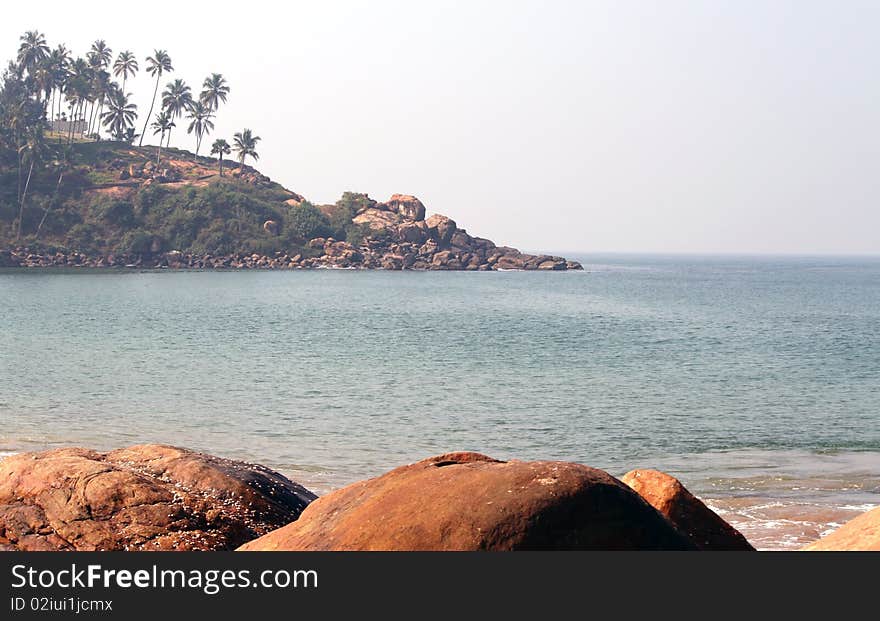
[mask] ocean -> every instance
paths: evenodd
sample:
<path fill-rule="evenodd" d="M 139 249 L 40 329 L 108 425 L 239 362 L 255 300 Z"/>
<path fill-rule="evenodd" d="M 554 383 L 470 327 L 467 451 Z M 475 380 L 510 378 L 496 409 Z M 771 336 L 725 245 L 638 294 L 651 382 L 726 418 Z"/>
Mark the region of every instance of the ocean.
<path fill-rule="evenodd" d="M 585 272 L 397 272 L 340 270 L 223 272 L 159 271 L 0 270 L 0 455 L 69 445 L 106 449 L 160 441 L 266 465 L 321 493 L 437 453 L 475 450 L 500 459 L 573 460 L 620 475 L 634 468 L 659 468 L 674 475 L 762 549 L 797 548 L 880 502 L 880 258 L 584 255 Z"/>

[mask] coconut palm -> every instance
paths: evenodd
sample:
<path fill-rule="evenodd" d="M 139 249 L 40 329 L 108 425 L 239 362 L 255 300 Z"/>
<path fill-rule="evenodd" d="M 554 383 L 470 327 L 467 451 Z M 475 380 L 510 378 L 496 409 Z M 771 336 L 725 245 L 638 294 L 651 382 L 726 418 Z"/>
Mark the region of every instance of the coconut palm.
<path fill-rule="evenodd" d="M 68 68 L 70 61 L 70 53 L 64 45 L 60 45 L 51 52 L 50 57 L 53 69 L 55 73 L 54 79 L 55 85 L 55 89 L 58 93 L 58 117 L 60 117 L 62 112 L 61 106 L 62 102 L 62 96 L 68 75 Z M 55 94 L 53 91 L 53 116 L 54 114 L 54 102 Z"/>
<path fill-rule="evenodd" d="M 220 102 L 225 103 L 227 99 L 230 89 L 226 82 L 225 78 L 220 73 L 214 73 L 203 81 L 203 89 L 200 95 L 200 100 L 204 105 L 214 112 L 218 109 Z"/>
<path fill-rule="evenodd" d="M 147 126 L 152 115 L 153 109 L 158 91 L 159 82 L 163 74 L 173 71 L 170 57 L 165 50 L 155 50 L 153 56 L 146 59 L 147 65 L 146 69 L 149 74 L 156 77 L 156 85 L 154 91 L 154 95 L 141 137 L 139 146 L 142 146 L 145 133 L 146 135 Z"/>
<path fill-rule="evenodd" d="M 106 44 L 104 40 L 96 40 L 91 47 L 88 56 L 90 61 L 95 68 L 105 68 L 109 66 L 112 55 L 112 51 Z"/>
<path fill-rule="evenodd" d="M 160 140 L 157 152 L 157 166 L 159 162 L 161 154 L 161 148 L 166 132 L 170 133 L 172 127 L 176 127 L 172 119 L 166 111 L 163 111 L 156 115 L 155 120 L 151 126 L 154 130 L 153 135 L 160 134 Z"/>
<path fill-rule="evenodd" d="M 44 113 L 47 109 L 51 93 L 54 89 L 57 75 L 52 64 L 51 56 L 48 56 L 39 62 L 33 70 L 34 85 L 36 89 L 37 98 L 43 105 Z"/>
<path fill-rule="evenodd" d="M 256 145 L 262 138 L 253 135 L 251 129 L 244 129 L 244 131 L 234 134 L 234 149 L 237 153 L 238 159 L 240 166 L 240 171 L 239 176 L 242 176 L 244 172 L 244 164 L 246 157 L 251 156 L 255 161 L 259 159 L 259 155 L 255 150 Z"/>
<path fill-rule="evenodd" d="M 228 143 L 223 139 L 216 139 L 212 145 L 211 151 L 211 155 L 219 155 L 219 175 L 223 177 L 223 156 L 231 154 L 231 149 Z"/>
<path fill-rule="evenodd" d="M 129 51 L 121 51 L 113 65 L 113 73 L 117 78 L 122 76 L 123 80 L 122 87 L 122 91 L 125 92 L 126 81 L 128 77 L 133 77 L 139 69 L 138 63 L 134 54 Z"/>
<path fill-rule="evenodd" d="M 137 107 L 134 103 L 129 103 L 126 95 L 120 91 L 116 90 L 108 102 L 108 111 L 102 114 L 102 119 L 103 123 L 110 131 L 115 140 L 123 141 L 127 129 L 133 126 L 137 115 L 136 111 Z"/>
<path fill-rule="evenodd" d="M 133 144 L 134 140 L 139 136 L 135 131 L 134 127 L 130 127 L 125 130 L 123 137 L 123 141 L 129 144 Z"/>
<path fill-rule="evenodd" d="M 112 82 L 109 73 L 103 69 L 98 68 L 94 73 L 91 84 L 92 92 L 92 96 L 97 105 L 97 113 L 93 113 L 90 123 L 88 134 L 97 133 L 100 138 L 100 128 L 99 121 L 102 115 L 105 100 L 116 92 L 121 92 L 116 83 Z"/>
<path fill-rule="evenodd" d="M 193 105 L 193 101 L 190 87 L 183 82 L 183 80 L 177 79 L 167 85 L 166 89 L 163 93 L 162 100 L 163 109 L 167 111 L 172 120 L 178 118 Z M 167 145 L 170 147 L 170 130 Z"/>
<path fill-rule="evenodd" d="M 43 128 L 42 124 L 35 124 L 28 127 L 25 137 L 25 143 L 20 149 L 20 153 L 25 161 L 29 161 L 29 170 L 23 191 L 20 197 L 19 214 L 16 240 L 20 239 L 22 227 L 23 213 L 28 189 L 34 167 L 36 161 L 41 160 L 47 152 L 44 140 Z"/>
<path fill-rule="evenodd" d="M 91 69 L 83 58 L 77 58 L 71 64 L 65 86 L 65 95 L 70 108 L 69 129 L 68 142 L 71 142 L 76 129 L 82 120 L 82 111 L 90 96 L 91 90 Z"/>
<path fill-rule="evenodd" d="M 192 104 L 189 109 L 188 117 L 191 121 L 187 129 L 187 133 L 195 133 L 196 137 L 196 155 L 198 155 L 202 138 L 214 129 L 214 124 L 212 120 L 213 114 L 210 109 L 201 100 Z"/>
<path fill-rule="evenodd" d="M 30 73 L 38 63 L 49 55 L 49 49 L 44 35 L 37 31 L 29 31 L 20 37 L 20 44 L 17 59 L 21 69 L 26 69 Z"/>

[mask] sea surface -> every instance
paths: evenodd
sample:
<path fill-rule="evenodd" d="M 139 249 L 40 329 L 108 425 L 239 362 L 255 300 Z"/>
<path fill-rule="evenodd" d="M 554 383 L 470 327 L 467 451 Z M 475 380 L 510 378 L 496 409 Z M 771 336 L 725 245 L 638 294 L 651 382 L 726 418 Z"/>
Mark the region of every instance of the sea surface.
<path fill-rule="evenodd" d="M 335 270 L 222 272 L 166 271 L 0 270 L 0 454 L 73 445 L 107 449 L 147 442 L 163 442 L 268 465 L 321 493 L 425 457 L 454 450 L 476 450 L 501 459 L 570 459 L 621 475 L 632 468 L 659 468 L 672 473 L 762 549 L 796 548 L 880 502 L 880 258 L 586 256 L 584 272 L 374 272 Z"/>

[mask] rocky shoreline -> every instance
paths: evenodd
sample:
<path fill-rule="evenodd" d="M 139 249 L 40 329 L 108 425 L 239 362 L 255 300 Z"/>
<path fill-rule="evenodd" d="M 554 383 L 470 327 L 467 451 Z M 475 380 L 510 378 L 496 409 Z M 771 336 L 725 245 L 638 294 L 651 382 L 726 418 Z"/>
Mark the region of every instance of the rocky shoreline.
<path fill-rule="evenodd" d="M 0 550 L 237 550 L 248 551 L 297 550 L 546 550 L 558 549 L 754 551 L 746 538 L 668 474 L 651 470 L 632 470 L 619 480 L 604 471 L 572 462 L 498 460 L 476 453 L 448 453 L 397 468 L 378 477 L 349 485 L 319 498 L 300 485 L 263 466 L 229 460 L 166 445 L 141 445 L 104 453 L 76 448 L 17 454 L 0 460 Z M 804 549 L 809 550 L 880 550 L 880 508 L 866 513 Z"/>
<path fill-rule="evenodd" d="M 552 271 L 583 270 L 581 263 L 558 256 L 525 254 L 515 248 L 497 245 L 490 240 L 471 236 L 451 219 L 438 214 L 425 219 L 425 206 L 415 197 L 397 194 L 382 204 L 369 198 L 352 221 L 367 228 L 370 232 L 358 246 L 331 238 L 318 237 L 307 241 L 303 252 L 293 253 L 278 252 L 271 256 L 253 253 L 242 253 L 226 255 L 194 255 L 176 250 L 138 254 L 111 253 L 97 256 L 78 251 L 43 252 L 24 246 L 0 251 L 0 268 L 61 268 L 214 269 L 315 269 L 326 268 L 349 269 L 487 271 L 504 270 L 529 270 Z M 276 235 L 280 224 L 268 219 L 262 226 L 267 235 Z"/>

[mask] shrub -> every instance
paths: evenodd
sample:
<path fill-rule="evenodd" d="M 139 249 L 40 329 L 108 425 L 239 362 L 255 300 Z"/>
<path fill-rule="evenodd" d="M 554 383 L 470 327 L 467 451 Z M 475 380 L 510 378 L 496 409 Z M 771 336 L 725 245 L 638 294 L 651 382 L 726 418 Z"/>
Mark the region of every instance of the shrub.
<path fill-rule="evenodd" d="M 131 203 L 117 200 L 102 200 L 95 203 L 91 206 L 90 211 L 97 220 L 120 226 L 128 226 L 134 223 L 134 212 Z"/>
<path fill-rule="evenodd" d="M 89 223 L 79 223 L 70 228 L 66 237 L 66 241 L 67 245 L 76 250 L 87 250 L 91 249 L 94 242 L 97 231 L 96 227 Z"/>
<path fill-rule="evenodd" d="M 153 243 L 155 236 L 151 233 L 140 229 L 136 229 L 126 233 L 123 237 L 118 247 L 120 251 L 130 254 L 151 254 Z"/>
<path fill-rule="evenodd" d="M 329 220 L 315 206 L 305 201 L 298 206 L 291 208 L 287 226 L 290 232 L 302 239 L 312 239 L 318 237 L 326 237 L 332 235 L 332 231 Z"/>

